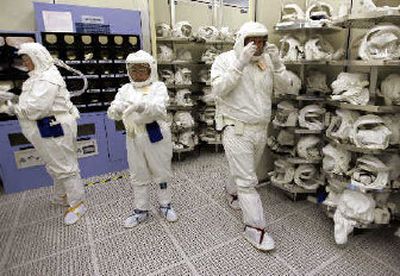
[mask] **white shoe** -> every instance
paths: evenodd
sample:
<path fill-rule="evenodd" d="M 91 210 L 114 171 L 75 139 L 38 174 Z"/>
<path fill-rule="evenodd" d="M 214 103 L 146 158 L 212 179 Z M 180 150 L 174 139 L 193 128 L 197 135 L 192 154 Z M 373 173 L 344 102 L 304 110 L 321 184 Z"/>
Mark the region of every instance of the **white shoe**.
<path fill-rule="evenodd" d="M 54 205 L 59 206 L 67 207 L 69 206 L 66 199 L 66 195 L 61 196 L 57 195 L 52 195 L 50 198 L 50 203 Z"/>
<path fill-rule="evenodd" d="M 132 215 L 125 220 L 124 225 L 125 228 L 131 228 L 136 226 L 140 223 L 146 220 L 149 216 L 148 212 L 147 210 L 143 210 L 135 209 Z"/>
<path fill-rule="evenodd" d="M 232 195 L 228 193 L 226 193 L 226 197 L 228 202 L 228 204 L 231 208 L 235 210 L 239 210 L 241 209 L 239 204 L 239 200 L 237 195 Z"/>
<path fill-rule="evenodd" d="M 246 240 L 255 247 L 259 250 L 264 251 L 268 251 L 273 250 L 275 246 L 273 238 L 265 231 L 265 229 L 258 228 L 247 225 L 246 224 L 245 229 L 245 230 L 243 234 Z"/>
<path fill-rule="evenodd" d="M 82 202 L 77 205 L 73 207 L 68 208 L 66 213 L 64 217 L 64 224 L 69 225 L 75 224 L 87 211 L 87 208 Z"/>
<path fill-rule="evenodd" d="M 173 222 L 177 221 L 178 218 L 176 213 L 172 207 L 171 204 L 164 205 L 166 206 L 161 205 L 159 211 L 160 209 L 160 214 L 169 222 Z"/>

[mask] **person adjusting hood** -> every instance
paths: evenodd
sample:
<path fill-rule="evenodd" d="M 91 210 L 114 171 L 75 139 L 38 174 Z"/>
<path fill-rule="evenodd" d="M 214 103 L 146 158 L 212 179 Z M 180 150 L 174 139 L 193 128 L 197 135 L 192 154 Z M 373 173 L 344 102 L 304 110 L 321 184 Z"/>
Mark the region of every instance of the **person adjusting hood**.
<path fill-rule="evenodd" d="M 268 31 L 266 27 L 260 23 L 254 22 L 247 22 L 241 27 L 237 34 L 236 40 L 234 46 L 234 50 L 238 59 L 240 59 L 244 49 L 246 46 L 248 49 L 247 54 L 254 53 L 250 56 L 250 60 L 254 61 L 260 59 L 264 51 L 264 47 L 268 39 Z M 245 64 L 236 64 L 240 67 Z M 244 56 L 241 57 L 244 58 Z"/>
<path fill-rule="evenodd" d="M 239 29 L 233 50 L 223 53 L 217 57 L 212 66 L 211 73 L 212 91 L 216 98 L 216 124 L 217 130 L 223 130 L 223 143 L 233 181 L 226 184 L 227 198 L 231 207 L 236 209 L 241 208 L 245 225 L 244 237 L 256 248 L 266 251 L 274 248 L 274 242 L 271 236 L 265 232 L 265 221 L 260 197 L 255 188 L 257 182 L 256 169 L 264 151 L 267 139 L 267 130 L 271 115 L 271 98 L 275 85 L 291 87 L 296 84 L 291 82 L 291 78 L 279 56 L 278 50 L 276 46 L 267 42 L 268 38 L 268 29 L 263 25 L 256 22 L 247 22 Z"/>
<path fill-rule="evenodd" d="M 23 83 L 22 92 L 16 104 L 9 103 L 7 113 L 17 115 L 22 131 L 25 136 L 35 148 L 46 165 L 47 171 L 53 179 L 55 189 L 55 193 L 51 200 L 52 203 L 69 207 L 64 217 L 64 224 L 69 225 L 76 223 L 87 210 L 83 203 L 84 195 L 84 189 L 81 179 L 76 149 L 77 125 L 76 121 L 79 117 L 79 112 L 70 100 L 70 94 L 62 77 L 55 65 L 52 57 L 45 47 L 38 43 L 25 43 L 20 46 L 19 53 L 22 57 L 24 65 L 28 70 L 29 78 Z M 1 106 L 0 111 L 5 109 Z"/>
<path fill-rule="evenodd" d="M 159 209 L 160 213 L 167 221 L 172 222 L 177 221 L 177 216 L 171 205 L 171 196 L 168 182 L 172 176 L 171 162 L 172 156 L 172 149 L 171 132 L 166 120 L 167 116 L 166 107 L 169 99 L 166 87 L 164 83 L 157 81 L 157 67 L 156 62 L 152 56 L 144 51 L 140 51 L 129 54 L 126 60 L 126 64 L 130 82 L 120 88 L 108 110 L 108 117 L 114 120 L 122 120 L 127 133 L 126 140 L 129 167 L 134 188 L 135 200 L 133 213 L 125 220 L 125 227 L 132 228 L 149 217 L 149 184 L 153 181 L 159 184 L 158 196 L 160 205 Z"/>

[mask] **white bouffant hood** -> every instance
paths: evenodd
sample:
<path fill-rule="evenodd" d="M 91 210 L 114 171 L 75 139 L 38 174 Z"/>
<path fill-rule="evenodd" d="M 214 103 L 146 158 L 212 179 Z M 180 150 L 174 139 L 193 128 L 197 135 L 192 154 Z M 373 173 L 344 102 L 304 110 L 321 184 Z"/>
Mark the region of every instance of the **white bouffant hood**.
<path fill-rule="evenodd" d="M 152 83 L 157 81 L 158 79 L 157 69 L 157 65 L 155 60 L 151 55 L 146 52 L 142 50 L 139 50 L 139 51 L 129 54 L 127 58 L 126 59 L 126 66 L 128 71 L 129 66 L 133 64 L 138 64 L 145 63 L 150 65 L 151 71 L 150 77 L 145 81 L 141 82 L 135 82 L 128 73 L 131 83 L 136 87 L 143 87 L 151 84 Z"/>
<path fill-rule="evenodd" d="M 238 31 L 234 47 L 235 52 L 238 58 L 244 47 L 244 42 L 246 37 L 251 37 L 258 36 L 263 37 L 268 35 L 268 30 L 263 24 L 256 22 L 248 22 L 244 24 L 243 24 L 239 31 Z"/>

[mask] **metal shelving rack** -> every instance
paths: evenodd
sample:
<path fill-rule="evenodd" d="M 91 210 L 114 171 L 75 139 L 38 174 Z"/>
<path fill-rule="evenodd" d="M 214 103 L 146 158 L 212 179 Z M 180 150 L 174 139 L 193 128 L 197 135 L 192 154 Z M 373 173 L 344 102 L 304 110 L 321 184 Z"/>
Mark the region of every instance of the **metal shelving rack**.
<path fill-rule="evenodd" d="M 211 64 L 200 61 L 180 61 L 162 62 L 158 62 L 159 68 L 172 67 L 175 73 L 177 68 L 184 66 L 188 67 L 192 69 L 192 85 L 174 85 L 168 86 L 169 90 L 177 91 L 179 89 L 190 89 L 192 93 L 192 100 L 196 103 L 199 96 L 199 92 L 205 87 L 211 87 L 211 82 L 200 82 L 194 74 L 200 68 L 211 68 Z M 208 46 L 213 45 L 223 49 L 227 47 L 233 46 L 234 41 L 218 40 L 203 40 L 193 37 L 187 38 L 165 37 L 157 37 L 157 43 L 167 44 L 171 45 L 174 52 L 176 51 L 179 46 L 194 45 L 197 47 L 205 48 Z M 215 106 L 215 104 L 205 104 L 196 104 L 192 107 L 169 106 L 167 109 L 171 111 L 180 110 L 192 111 L 192 115 L 195 119 L 197 125 L 204 124 L 198 119 L 201 111 L 205 109 L 206 107 Z M 216 151 L 218 151 L 218 147 L 222 144 L 221 139 L 217 139 L 217 141 L 201 141 L 207 144 L 214 145 Z M 193 151 L 194 147 L 190 150 L 185 150 L 185 152 Z M 178 153 L 178 149 L 173 151 Z M 195 135 L 199 135 L 198 131 Z"/>
<path fill-rule="evenodd" d="M 304 86 L 306 77 L 306 73 L 308 66 L 330 66 L 330 64 L 336 64 L 336 66 L 344 66 L 344 61 L 304 61 L 289 62 L 285 62 L 285 65 L 291 67 L 298 67 L 299 75 L 303 86 L 299 96 L 289 95 L 274 97 L 273 101 L 274 105 L 281 101 L 288 101 L 297 103 L 299 110 L 304 107 L 310 104 L 315 104 L 319 103 L 323 108 L 327 99 L 323 96 L 308 93 Z M 292 24 L 278 24 L 274 26 L 274 31 L 280 35 L 291 34 L 300 35 L 304 37 L 315 34 L 332 34 L 340 32 L 343 30 L 340 26 L 336 26 L 331 22 L 300 21 L 302 22 L 295 22 Z M 271 181 L 271 184 L 282 190 L 290 196 L 292 200 L 305 199 L 304 195 L 313 195 L 317 192 L 316 189 L 308 190 L 298 186 L 294 182 L 290 185 L 284 185 Z M 298 141 L 301 136 L 314 135 L 321 137 L 321 141 L 323 141 L 324 130 L 311 130 L 298 127 L 289 127 L 296 137 L 295 141 Z M 313 164 L 316 166 L 320 167 L 323 159 L 307 160 L 295 157 L 283 157 L 288 162 L 295 165 L 304 164 Z M 299 195 L 303 195 L 300 198 Z M 282 158 L 281 156 L 277 158 Z"/>
<path fill-rule="evenodd" d="M 369 61 L 350 59 L 349 53 L 348 60 L 342 61 L 345 68 L 359 67 L 370 68 L 369 76 L 370 80 L 370 101 L 368 105 L 360 106 L 341 102 L 327 101 L 327 105 L 342 109 L 353 110 L 369 114 L 395 114 L 400 112 L 400 106 L 383 106 L 378 103 L 375 93 L 378 83 L 378 73 L 381 68 L 397 68 L 400 64 L 400 60 L 373 60 Z M 352 28 L 368 29 L 382 23 L 388 23 L 400 25 L 400 10 L 389 10 L 387 11 L 379 11 L 360 14 L 351 14 L 337 19 L 334 23 L 336 26 L 348 29 L 349 37 L 348 41 L 350 41 Z M 350 144 L 343 144 L 327 137 L 324 138 L 333 145 L 346 150 L 352 152 L 352 155 L 366 154 L 379 155 L 390 153 L 400 154 L 400 147 L 392 147 L 382 150 L 376 150 L 360 148 Z M 400 191 L 393 183 L 389 183 L 389 187 L 378 190 L 359 190 L 363 192 L 375 194 L 378 193 L 396 193 Z M 375 229 L 389 226 L 389 224 L 378 224 L 374 223 L 366 224 L 358 223 L 354 228 L 363 229 Z M 328 216 L 332 218 L 336 207 L 320 204 Z M 334 66 L 338 64 L 329 64 Z M 355 187 L 347 187 L 353 189 Z M 348 54 L 350 50 L 348 47 Z"/>
<path fill-rule="evenodd" d="M 210 68 L 212 64 L 209 64 L 202 61 L 181 61 L 161 62 L 157 62 L 160 68 L 172 67 L 175 74 L 177 68 L 185 66 L 192 69 L 192 85 L 171 85 L 166 88 L 172 91 L 176 91 L 180 89 L 190 89 L 192 93 L 193 106 L 181 106 L 171 105 L 167 108 L 171 113 L 179 110 L 190 111 L 198 127 L 202 122 L 199 121 L 199 112 L 201 112 L 201 108 L 199 104 L 196 104 L 199 97 L 199 92 L 202 88 L 211 86 L 211 82 L 202 82 L 198 81 L 194 74 L 199 68 Z M 233 41 L 215 40 L 199 40 L 193 37 L 189 38 L 161 37 L 157 37 L 157 43 L 167 44 L 171 45 L 174 52 L 176 51 L 179 46 L 186 45 L 194 45 L 202 47 L 209 45 L 218 45 L 221 49 L 233 45 Z M 184 149 L 174 149 L 174 153 L 178 154 L 178 158 L 180 161 L 180 154 L 184 152 L 190 152 L 196 149 L 194 148 L 186 148 Z M 214 145 L 216 151 L 218 151 L 218 147 L 221 143 L 219 138 L 219 141 L 210 141 L 205 143 Z M 198 128 L 194 128 L 197 138 L 199 133 Z M 204 108 L 211 106 L 206 104 Z"/>

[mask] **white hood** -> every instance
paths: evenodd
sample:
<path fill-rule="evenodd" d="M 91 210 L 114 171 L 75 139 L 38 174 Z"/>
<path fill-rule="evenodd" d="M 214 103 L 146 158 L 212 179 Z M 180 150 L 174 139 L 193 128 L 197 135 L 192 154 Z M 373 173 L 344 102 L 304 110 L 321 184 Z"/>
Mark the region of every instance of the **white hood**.
<path fill-rule="evenodd" d="M 126 65 L 128 73 L 129 78 L 134 87 L 142 87 L 147 86 L 154 82 L 158 81 L 157 69 L 157 65 L 155 60 L 151 55 L 146 52 L 142 50 L 137 51 L 137 52 L 129 54 L 127 58 L 126 59 Z M 151 71 L 150 77 L 145 81 L 141 82 L 136 82 L 130 77 L 128 69 L 130 64 L 139 64 L 141 63 L 145 63 L 150 65 Z"/>
<path fill-rule="evenodd" d="M 266 27 L 262 24 L 257 22 L 248 22 L 244 24 L 243 24 L 239 31 L 238 31 L 234 47 L 235 52 L 237 57 L 239 57 L 239 56 L 242 51 L 244 47 L 244 42 L 246 37 L 255 36 L 259 36 L 263 37 L 268 35 L 268 31 Z"/>
<path fill-rule="evenodd" d="M 29 71 L 29 76 L 34 76 L 39 78 L 61 86 L 65 86 L 65 83 L 54 63 L 55 62 L 53 58 L 50 54 L 48 50 L 42 45 L 38 43 L 28 42 L 30 43 L 25 43 L 21 44 L 20 49 L 18 52 L 19 56 L 24 54 L 29 56 L 32 61 L 34 65 L 34 69 L 30 72 Z"/>
<path fill-rule="evenodd" d="M 38 43 L 34 43 L 30 42 L 31 43 L 25 43 L 21 44 L 20 49 L 18 52 L 19 56 L 20 55 L 24 54 L 29 56 L 32 61 L 34 65 L 34 70 L 30 73 L 35 74 L 41 73 L 47 70 L 53 65 L 54 65 L 54 61 L 47 49 L 45 47 Z"/>

